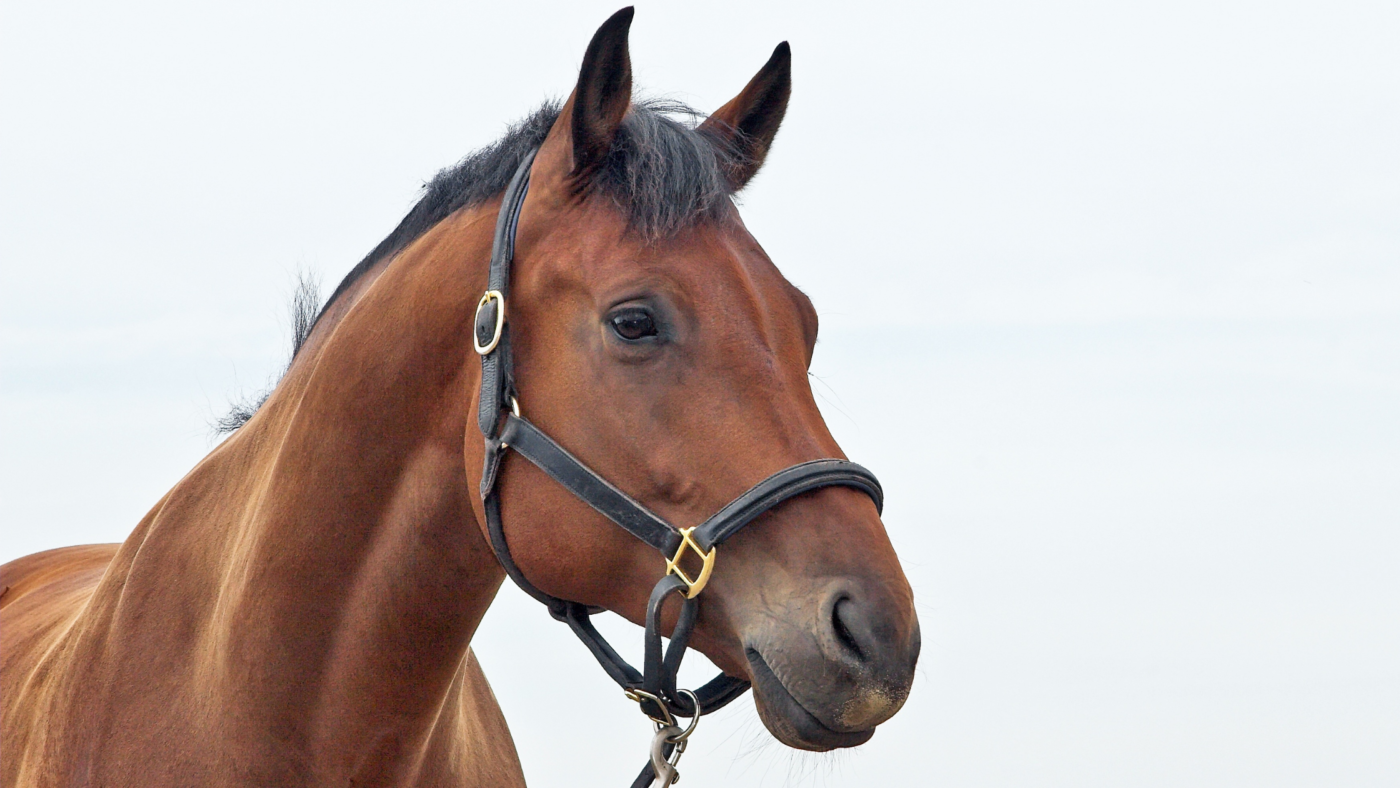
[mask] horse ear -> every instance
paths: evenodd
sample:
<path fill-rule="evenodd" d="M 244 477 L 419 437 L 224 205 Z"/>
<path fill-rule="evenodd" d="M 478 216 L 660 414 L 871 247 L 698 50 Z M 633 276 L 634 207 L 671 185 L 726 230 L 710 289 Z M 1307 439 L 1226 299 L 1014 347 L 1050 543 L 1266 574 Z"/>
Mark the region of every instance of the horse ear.
<path fill-rule="evenodd" d="M 561 113 L 561 120 L 567 115 L 572 144 L 572 161 L 571 176 L 577 182 L 583 182 L 604 163 L 618 129 L 631 104 L 632 78 L 628 45 L 628 33 L 635 9 L 626 7 L 614 14 L 597 30 L 586 51 L 575 90 Z"/>
<path fill-rule="evenodd" d="M 791 57 L 789 43 L 783 42 L 777 46 L 769 60 L 739 95 L 712 114 L 701 126 L 701 130 L 716 137 L 731 153 L 725 168 L 732 188 L 736 191 L 743 188 L 761 167 L 786 112 L 791 91 Z"/>

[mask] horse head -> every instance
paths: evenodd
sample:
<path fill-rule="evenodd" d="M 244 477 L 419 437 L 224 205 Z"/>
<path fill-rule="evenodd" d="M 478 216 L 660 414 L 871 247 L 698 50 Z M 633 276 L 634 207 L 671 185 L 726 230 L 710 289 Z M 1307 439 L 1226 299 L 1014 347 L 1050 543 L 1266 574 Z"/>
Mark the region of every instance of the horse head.
<path fill-rule="evenodd" d="M 843 455 L 818 410 L 807 375 L 818 336 L 818 317 L 809 298 L 787 281 L 744 225 L 732 198 L 761 168 L 787 108 L 791 85 L 789 46 L 783 43 L 741 92 L 697 127 L 676 121 L 652 105 L 634 104 L 627 38 L 632 12 L 626 8 L 600 27 L 585 53 L 576 87 L 550 125 L 532 165 L 515 238 L 508 317 L 517 403 L 524 416 L 590 468 L 673 525 L 694 527 L 760 480 L 791 465 Z M 759 714 L 773 735 L 793 747 L 819 751 L 860 744 L 901 707 L 909 691 L 921 640 L 911 592 L 871 497 L 849 487 L 829 486 L 793 497 L 767 512 L 718 548 L 691 642 L 727 674 L 752 682 Z M 618 527 L 527 461 L 504 459 L 497 484 L 504 535 L 520 574 L 548 595 L 612 611 L 643 624 L 649 593 L 666 569 L 655 550 Z M 482 467 L 481 435 L 469 427 L 465 448 L 468 469 Z M 487 514 L 478 500 L 474 511 L 484 533 Z M 665 615 L 667 630 L 676 624 L 674 604 Z"/>

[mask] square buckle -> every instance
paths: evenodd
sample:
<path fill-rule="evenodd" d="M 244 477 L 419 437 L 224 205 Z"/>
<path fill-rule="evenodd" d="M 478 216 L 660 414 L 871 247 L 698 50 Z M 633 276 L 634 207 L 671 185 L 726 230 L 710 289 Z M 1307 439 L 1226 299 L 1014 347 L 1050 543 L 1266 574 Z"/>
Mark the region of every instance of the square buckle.
<path fill-rule="evenodd" d="M 712 573 L 717 547 L 712 547 L 708 553 L 703 553 L 692 535 L 694 527 L 679 529 L 682 540 L 673 557 L 666 561 L 666 575 L 675 574 L 687 587 L 685 598 L 691 599 L 698 595 L 706 585 Z M 702 567 L 698 577 L 692 580 L 679 564 L 688 549 L 702 557 Z"/>

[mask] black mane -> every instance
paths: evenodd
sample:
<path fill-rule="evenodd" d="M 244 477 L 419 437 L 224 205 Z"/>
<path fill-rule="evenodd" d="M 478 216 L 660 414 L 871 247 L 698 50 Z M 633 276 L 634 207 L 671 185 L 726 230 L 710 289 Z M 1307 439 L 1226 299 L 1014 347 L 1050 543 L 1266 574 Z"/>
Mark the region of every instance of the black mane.
<path fill-rule="evenodd" d="M 723 168 L 740 154 L 717 137 L 699 131 L 694 123 L 702 116 L 686 105 L 669 100 L 647 100 L 633 104 L 616 135 L 604 166 L 591 176 L 586 188 L 610 198 L 627 217 L 632 230 L 649 239 L 661 238 L 695 223 L 719 218 L 730 208 L 732 191 Z M 300 288 L 293 309 L 297 332 L 292 359 L 315 324 L 344 291 L 378 263 L 396 254 L 458 209 L 487 202 L 504 191 L 524 157 L 543 142 L 560 113 L 560 103 L 551 100 L 508 129 L 500 140 L 467 156 L 457 164 L 443 170 L 424 186 L 423 195 L 398 226 L 347 274 L 313 319 L 306 324 L 307 300 Z M 271 388 L 257 398 L 235 405 L 230 413 L 213 423 L 218 434 L 233 432 L 248 420 L 271 392 Z"/>

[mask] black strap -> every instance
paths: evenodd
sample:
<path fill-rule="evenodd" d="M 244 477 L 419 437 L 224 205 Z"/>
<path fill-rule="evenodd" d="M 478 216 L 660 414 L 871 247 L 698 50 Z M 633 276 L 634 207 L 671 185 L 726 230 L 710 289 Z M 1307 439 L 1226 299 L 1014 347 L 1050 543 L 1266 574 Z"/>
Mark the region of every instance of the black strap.
<path fill-rule="evenodd" d="M 883 510 L 883 490 L 876 477 L 862 466 L 848 461 L 832 459 L 822 459 L 794 465 L 772 475 L 755 485 L 697 527 L 693 536 L 703 552 L 720 544 L 754 519 L 792 497 L 827 486 L 846 486 L 858 489 L 871 497 L 879 513 Z"/>
<path fill-rule="evenodd" d="M 680 541 L 677 531 L 664 520 L 590 469 L 531 423 L 512 414 L 507 416 L 501 435 L 503 441 L 596 510 L 635 536 L 666 555 L 673 554 Z"/>
<path fill-rule="evenodd" d="M 520 212 L 528 192 L 530 169 L 538 149 L 529 152 L 523 159 L 504 193 L 495 229 L 488 278 L 488 290 L 505 294 L 509 292 L 510 265 L 513 259 L 515 238 Z M 482 356 L 482 376 L 478 417 L 479 428 L 485 436 L 494 438 L 500 416 L 513 393 L 512 358 L 509 345 L 509 325 L 508 316 L 498 344 L 491 352 Z M 485 337 L 480 336 L 482 317 L 489 317 L 490 330 L 494 331 L 496 314 L 489 310 L 477 312 L 478 324 L 475 328 L 479 339 L 490 339 L 490 333 Z M 494 309 L 508 309 L 508 304 L 496 303 Z"/>
<path fill-rule="evenodd" d="M 673 556 L 681 542 L 678 530 L 592 470 L 526 419 L 508 413 L 499 441 L 510 446 L 601 514 L 668 557 Z M 718 545 L 754 519 L 794 496 L 827 486 L 848 486 L 867 493 L 881 512 L 883 504 L 882 488 L 874 475 L 862 466 L 845 460 L 822 459 L 791 466 L 762 480 L 701 524 L 693 534 L 703 552 Z"/>

